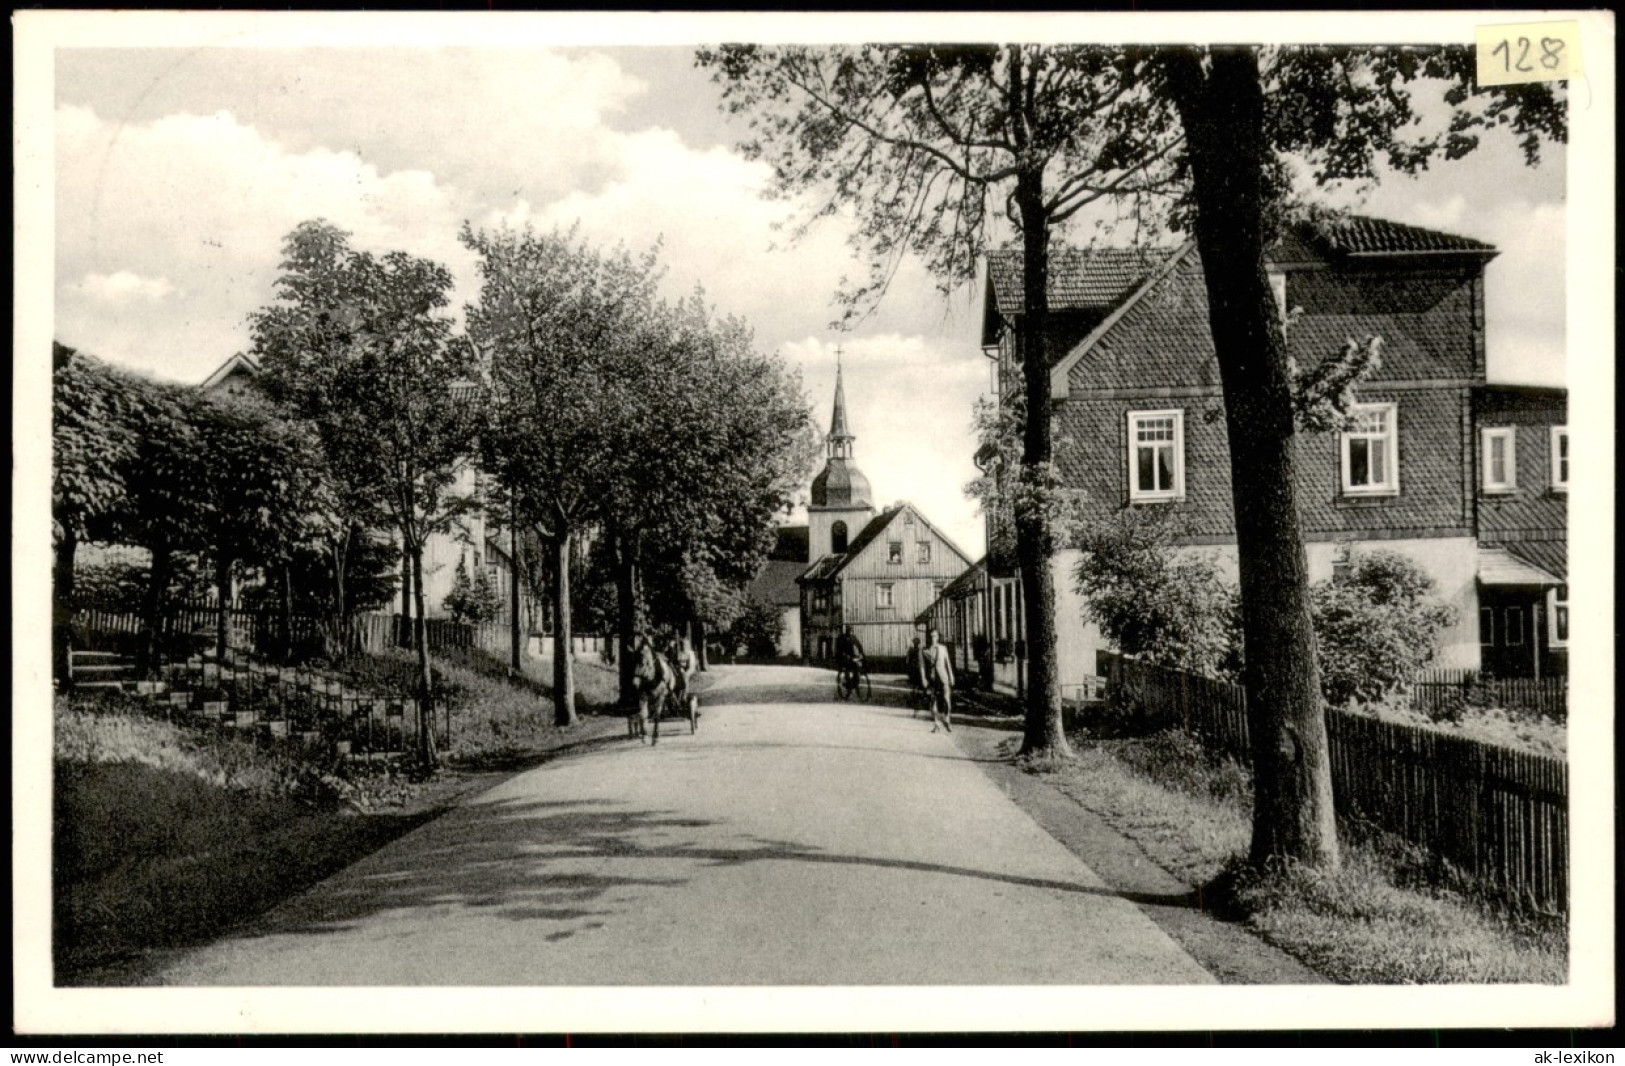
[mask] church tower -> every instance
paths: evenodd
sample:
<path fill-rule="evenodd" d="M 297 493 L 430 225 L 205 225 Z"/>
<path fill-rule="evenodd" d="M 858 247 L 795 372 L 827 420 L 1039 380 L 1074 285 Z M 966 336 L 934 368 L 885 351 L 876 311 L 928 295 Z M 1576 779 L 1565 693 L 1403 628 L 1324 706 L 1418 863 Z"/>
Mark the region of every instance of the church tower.
<path fill-rule="evenodd" d="M 844 553 L 851 541 L 875 515 L 869 482 L 852 461 L 854 435 L 849 431 L 838 351 L 838 367 L 830 429 L 826 437 L 826 464 L 812 483 L 809 508 L 809 537 L 810 559 L 815 561 L 827 555 Z"/>

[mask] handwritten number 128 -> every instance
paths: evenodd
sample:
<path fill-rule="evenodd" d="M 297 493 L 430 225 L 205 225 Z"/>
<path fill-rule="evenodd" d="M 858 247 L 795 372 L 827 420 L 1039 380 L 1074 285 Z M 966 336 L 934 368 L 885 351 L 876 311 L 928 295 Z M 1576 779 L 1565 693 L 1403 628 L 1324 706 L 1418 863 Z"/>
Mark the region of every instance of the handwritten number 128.
<path fill-rule="evenodd" d="M 1528 37 L 1518 37 L 1517 42 L 1517 59 L 1513 60 L 1513 46 L 1510 40 L 1504 39 L 1492 49 L 1492 54 L 1502 57 L 1505 69 L 1510 72 L 1515 70 L 1522 73 L 1532 73 L 1537 69 L 1529 63 L 1533 42 Z M 1538 63 L 1547 70 L 1556 70 L 1560 65 L 1564 43 L 1561 39 L 1543 38 L 1540 43 L 1541 53 Z"/>

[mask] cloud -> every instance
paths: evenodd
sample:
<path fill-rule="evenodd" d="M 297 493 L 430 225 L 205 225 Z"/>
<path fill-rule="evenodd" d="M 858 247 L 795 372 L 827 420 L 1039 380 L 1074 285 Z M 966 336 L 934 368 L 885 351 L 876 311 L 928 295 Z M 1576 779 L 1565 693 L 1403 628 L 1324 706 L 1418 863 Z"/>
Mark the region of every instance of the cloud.
<path fill-rule="evenodd" d="M 90 106 L 117 123 L 144 125 L 176 113 L 229 111 L 243 125 L 297 157 L 321 148 L 346 152 L 384 171 L 432 170 L 438 183 L 470 201 L 495 204 L 522 198 L 544 203 L 583 186 L 594 187 L 615 176 L 616 152 L 603 130 L 604 119 L 622 109 L 643 86 L 606 57 L 590 52 L 565 53 L 532 47 L 466 48 L 244 48 L 140 51 L 64 50 L 57 60 L 60 100 Z"/>
<path fill-rule="evenodd" d="M 113 124 L 85 107 L 63 106 L 57 111 L 57 328 L 60 339 L 146 371 L 181 380 L 199 380 L 248 341 L 246 314 L 270 301 L 282 238 L 303 219 L 324 217 L 352 232 L 355 245 L 371 250 L 402 249 L 444 262 L 471 276 L 471 262 L 455 238 L 460 213 L 430 172 L 419 170 L 383 172 L 348 152 L 319 148 L 293 153 L 226 113 L 170 115 L 146 124 Z"/>
<path fill-rule="evenodd" d="M 175 290 L 167 278 L 149 278 L 127 271 L 121 271 L 111 274 L 87 273 L 80 283 L 80 289 L 93 300 L 116 305 L 124 305 L 134 301 L 161 301 Z"/>

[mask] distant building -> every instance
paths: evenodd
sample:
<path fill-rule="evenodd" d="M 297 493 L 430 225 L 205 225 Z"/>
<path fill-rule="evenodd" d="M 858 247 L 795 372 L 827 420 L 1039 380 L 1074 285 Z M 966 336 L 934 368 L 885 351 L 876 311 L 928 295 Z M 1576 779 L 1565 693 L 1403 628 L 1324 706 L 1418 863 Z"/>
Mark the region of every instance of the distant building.
<path fill-rule="evenodd" d="M 868 480 L 857 467 L 852 454 L 855 437 L 849 429 L 841 370 L 838 371 L 824 467 L 812 484 L 809 508 L 808 543 L 811 564 L 799 577 L 801 654 L 805 660 L 823 663 L 833 660 L 835 639 L 843 626 L 850 626 L 872 660 L 899 664 L 913 638 L 921 633 L 915 618 L 971 564 L 967 555 L 912 505 L 903 501 L 877 514 Z"/>
<path fill-rule="evenodd" d="M 778 528 L 776 543 L 762 569 L 748 588 L 748 596 L 757 602 L 774 607 L 778 612 L 782 628 L 775 652 L 781 657 L 798 657 L 802 654 L 801 595 L 797 580 L 808 566 L 808 527 L 804 525 L 786 525 Z"/>

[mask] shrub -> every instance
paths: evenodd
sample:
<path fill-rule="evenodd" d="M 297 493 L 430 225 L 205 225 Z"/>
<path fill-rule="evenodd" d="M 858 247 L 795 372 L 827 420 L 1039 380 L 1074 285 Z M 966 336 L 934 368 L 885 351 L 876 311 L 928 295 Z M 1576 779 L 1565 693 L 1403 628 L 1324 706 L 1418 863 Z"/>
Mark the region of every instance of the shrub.
<path fill-rule="evenodd" d="M 1433 595 L 1435 584 L 1411 559 L 1392 551 L 1381 550 L 1353 555 L 1347 568 L 1311 590 L 1323 695 L 1336 706 L 1356 701 L 1376 703 L 1401 687 L 1432 660 L 1437 651 L 1440 632 L 1454 622 L 1455 612 Z"/>
<path fill-rule="evenodd" d="M 483 570 L 471 578 L 464 560 L 459 560 L 452 589 L 443 602 L 446 609 L 458 623 L 476 626 L 496 619 L 500 604 L 497 592 Z"/>
<path fill-rule="evenodd" d="M 746 599 L 740 614 L 726 630 L 725 639 L 727 646 L 731 649 L 743 648 L 746 655 L 757 658 L 770 658 L 778 655 L 778 643 L 784 632 L 784 623 L 780 609 L 771 604 L 763 603 L 754 599 Z"/>
<path fill-rule="evenodd" d="M 1128 509 L 1110 519 L 1080 527 L 1074 542 L 1083 554 L 1074 574 L 1077 590 L 1087 600 L 1087 615 L 1122 652 L 1162 665 L 1212 676 L 1234 676 L 1239 667 L 1239 601 L 1235 588 L 1223 579 L 1213 561 L 1203 556 L 1179 557 L 1172 549 L 1177 530 L 1165 512 Z"/>

